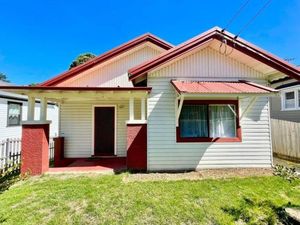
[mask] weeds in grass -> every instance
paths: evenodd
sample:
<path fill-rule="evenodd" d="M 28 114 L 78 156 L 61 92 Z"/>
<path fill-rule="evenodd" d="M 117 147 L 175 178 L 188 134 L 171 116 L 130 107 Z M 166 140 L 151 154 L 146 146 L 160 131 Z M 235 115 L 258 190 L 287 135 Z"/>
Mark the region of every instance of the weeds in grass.
<path fill-rule="evenodd" d="M 256 225 L 271 224 L 279 224 L 279 223 L 287 225 L 292 225 L 294 222 L 290 221 L 284 209 L 287 207 L 298 207 L 293 205 L 289 202 L 287 205 L 277 206 L 271 201 L 267 200 L 260 201 L 254 198 L 243 197 L 241 202 L 238 207 L 226 207 L 222 208 L 223 211 L 233 217 L 235 221 L 242 221 L 243 223 Z"/>
<path fill-rule="evenodd" d="M 281 165 L 276 165 L 274 168 L 274 172 L 273 172 L 275 176 L 279 176 L 289 181 L 290 182 L 298 178 L 297 174 L 296 173 L 296 169 L 294 168 L 288 167 Z"/>
<path fill-rule="evenodd" d="M 19 172 L 20 174 L 19 169 L 20 165 L 18 164 L 16 164 L 14 165 L 8 169 L 4 171 L 0 174 L 0 194 L 4 192 L 6 190 L 8 190 L 11 185 L 20 179 Z M 0 220 L 1 222 L 1 217 Z"/>

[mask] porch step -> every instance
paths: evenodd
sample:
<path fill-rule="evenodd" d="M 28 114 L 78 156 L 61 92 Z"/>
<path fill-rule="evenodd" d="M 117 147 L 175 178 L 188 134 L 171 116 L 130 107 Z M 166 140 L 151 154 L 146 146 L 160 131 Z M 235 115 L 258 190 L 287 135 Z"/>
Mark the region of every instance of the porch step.
<path fill-rule="evenodd" d="M 118 158 L 118 156 L 117 155 L 107 156 L 99 156 L 93 155 L 89 158 L 87 159 L 97 159 L 106 158 L 104 159 L 111 158 Z"/>

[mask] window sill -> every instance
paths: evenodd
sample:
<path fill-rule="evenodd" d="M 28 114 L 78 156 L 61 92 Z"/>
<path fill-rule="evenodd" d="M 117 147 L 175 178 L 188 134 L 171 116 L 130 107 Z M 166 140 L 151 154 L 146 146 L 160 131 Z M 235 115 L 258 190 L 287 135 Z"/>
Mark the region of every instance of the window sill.
<path fill-rule="evenodd" d="M 291 108 L 287 109 L 282 109 L 280 110 L 284 112 L 285 111 L 300 111 L 300 108 Z"/>
<path fill-rule="evenodd" d="M 201 137 L 200 138 L 194 137 L 189 137 L 191 138 L 185 137 L 180 137 L 180 130 L 178 126 L 176 129 L 176 142 L 179 143 L 215 143 L 213 142 L 219 143 L 242 142 L 242 134 L 240 126 L 237 130 L 236 137 L 221 137 L 217 138 Z"/>
<path fill-rule="evenodd" d="M 177 138 L 176 142 L 179 143 L 196 143 L 194 142 L 201 143 L 207 143 L 216 142 L 220 143 L 233 142 L 240 142 L 242 141 L 241 138 L 237 137 L 229 138 L 222 137 L 224 138 L 187 138 L 177 137 Z"/>
<path fill-rule="evenodd" d="M 21 127 L 21 124 L 17 125 L 7 125 L 7 127 Z"/>

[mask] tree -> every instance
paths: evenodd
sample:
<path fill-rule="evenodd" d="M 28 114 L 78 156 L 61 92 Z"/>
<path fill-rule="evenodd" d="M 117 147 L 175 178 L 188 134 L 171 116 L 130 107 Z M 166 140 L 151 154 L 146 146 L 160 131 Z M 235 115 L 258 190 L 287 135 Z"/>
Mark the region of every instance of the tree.
<path fill-rule="evenodd" d="M 10 82 L 7 77 L 4 73 L 0 72 L 0 80 L 6 82 Z"/>
<path fill-rule="evenodd" d="M 70 64 L 69 69 L 71 69 L 77 66 L 86 62 L 95 57 L 97 56 L 91 53 L 84 53 L 82 54 L 81 54 Z"/>
<path fill-rule="evenodd" d="M 27 86 L 38 86 L 40 84 L 38 83 L 32 82 L 34 83 L 31 83 Z"/>

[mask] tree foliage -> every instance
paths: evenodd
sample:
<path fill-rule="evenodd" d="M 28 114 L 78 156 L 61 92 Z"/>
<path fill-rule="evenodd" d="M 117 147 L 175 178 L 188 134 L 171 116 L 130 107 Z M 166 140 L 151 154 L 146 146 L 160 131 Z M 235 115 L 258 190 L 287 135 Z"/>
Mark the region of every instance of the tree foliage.
<path fill-rule="evenodd" d="M 70 64 L 69 69 L 71 69 L 77 66 L 86 62 L 95 57 L 97 56 L 92 53 L 84 53 L 82 54 L 81 54 Z"/>
<path fill-rule="evenodd" d="M 0 80 L 6 82 L 10 82 L 7 77 L 4 73 L 0 72 Z"/>
<path fill-rule="evenodd" d="M 34 83 L 31 83 L 27 86 L 38 86 L 40 84 L 38 83 L 32 82 Z"/>

